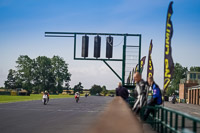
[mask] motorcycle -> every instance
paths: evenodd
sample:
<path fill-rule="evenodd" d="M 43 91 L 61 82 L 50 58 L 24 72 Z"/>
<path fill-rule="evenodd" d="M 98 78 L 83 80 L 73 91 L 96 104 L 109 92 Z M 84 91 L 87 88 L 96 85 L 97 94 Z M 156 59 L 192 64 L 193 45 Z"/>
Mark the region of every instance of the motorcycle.
<path fill-rule="evenodd" d="M 77 104 L 79 100 L 79 99 L 80 98 L 76 96 L 75 98 L 76 102 Z"/>
<path fill-rule="evenodd" d="M 42 101 L 45 106 L 48 102 L 48 95 L 44 94 L 42 100 Z"/>

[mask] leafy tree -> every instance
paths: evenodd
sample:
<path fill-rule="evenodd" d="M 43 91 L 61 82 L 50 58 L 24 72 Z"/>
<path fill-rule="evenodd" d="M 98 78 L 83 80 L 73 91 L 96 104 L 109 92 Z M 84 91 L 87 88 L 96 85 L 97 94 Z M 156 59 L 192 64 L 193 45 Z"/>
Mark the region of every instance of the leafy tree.
<path fill-rule="evenodd" d="M 16 62 L 17 64 L 16 69 L 17 67 L 16 83 L 19 87 L 20 86 L 28 91 L 29 95 L 32 91 L 32 86 L 33 88 L 32 81 L 33 81 L 32 78 L 33 74 L 32 76 L 33 72 L 33 60 L 26 55 L 20 55 L 20 58 L 19 56 Z"/>
<path fill-rule="evenodd" d="M 16 88 L 23 88 L 23 80 L 20 76 L 20 74 L 17 70 L 16 72 L 15 79 Z"/>
<path fill-rule="evenodd" d="M 5 86 L 10 89 L 11 88 L 21 88 L 26 89 L 30 94 L 33 90 L 35 93 L 39 93 L 42 91 L 47 90 L 54 93 L 58 92 L 62 92 L 63 87 L 68 88 L 69 88 L 69 83 L 71 74 L 68 71 L 68 65 L 62 58 L 58 56 L 54 56 L 53 58 L 49 58 L 45 56 L 40 56 L 35 59 L 30 58 L 26 55 L 20 55 L 16 61 L 17 65 L 16 67 L 17 69 L 16 71 L 11 69 L 10 71 L 9 69 L 8 80 L 5 82 Z"/>
<path fill-rule="evenodd" d="M 98 92 L 99 94 L 103 91 L 102 90 L 101 86 L 97 85 L 94 84 L 91 88 L 90 91 L 91 96 L 92 95 L 96 95 Z"/>
<path fill-rule="evenodd" d="M 5 89 L 5 87 L 0 87 L 0 89 Z"/>
<path fill-rule="evenodd" d="M 102 92 L 105 97 L 108 92 L 108 89 L 107 91 L 106 86 L 102 86 Z"/>
<path fill-rule="evenodd" d="M 116 90 L 108 90 L 108 94 L 115 94 L 116 92 Z"/>
<path fill-rule="evenodd" d="M 188 67 L 182 67 L 181 64 L 177 63 L 176 63 L 174 67 L 174 73 L 168 88 L 166 92 L 166 93 L 168 96 L 171 95 L 171 94 L 177 92 L 175 91 L 179 89 L 180 78 L 181 79 L 186 78 L 186 73 L 188 69 L 186 68 Z"/>
<path fill-rule="evenodd" d="M 83 87 L 81 82 L 78 83 L 78 84 L 74 86 L 74 93 L 78 92 L 82 94 L 83 94 L 83 88 L 85 87 Z"/>
<path fill-rule="evenodd" d="M 10 69 L 8 74 L 7 79 L 4 84 L 6 89 L 16 89 L 16 82 L 14 81 L 16 81 L 15 77 L 16 71 L 11 69 Z"/>
<path fill-rule="evenodd" d="M 198 67 L 192 66 L 194 67 L 190 67 L 190 71 L 199 72 L 200 72 L 200 67 Z"/>
<path fill-rule="evenodd" d="M 37 57 L 34 63 L 34 85 L 36 85 L 35 89 L 36 87 L 40 92 L 43 91 L 46 91 L 44 90 L 50 91 L 50 90 L 54 92 L 52 93 L 56 93 L 57 90 L 56 90 L 54 86 L 56 82 L 55 83 L 55 78 L 53 74 L 51 63 L 51 59 L 46 57 L 47 56 L 41 56 Z"/>
<path fill-rule="evenodd" d="M 62 92 L 63 88 L 62 86 L 65 82 L 65 86 L 68 87 L 69 85 L 70 78 L 71 74 L 68 71 L 68 64 L 65 63 L 64 59 L 58 56 L 54 56 L 51 60 L 52 65 L 52 69 L 53 75 L 55 79 L 56 85 L 56 89 L 60 92 Z"/>

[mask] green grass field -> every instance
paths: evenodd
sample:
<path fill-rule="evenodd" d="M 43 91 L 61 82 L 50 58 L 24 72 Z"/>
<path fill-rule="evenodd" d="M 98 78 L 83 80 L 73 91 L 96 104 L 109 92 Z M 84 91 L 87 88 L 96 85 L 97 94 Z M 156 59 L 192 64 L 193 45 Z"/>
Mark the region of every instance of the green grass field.
<path fill-rule="evenodd" d="M 12 96 L 4 95 L 0 95 L 0 103 L 7 103 L 12 102 L 25 101 L 40 100 L 42 99 L 42 94 L 32 94 L 29 96 Z M 72 95 L 64 95 L 60 94 L 58 95 L 50 95 L 50 99 L 65 98 L 75 97 Z"/>

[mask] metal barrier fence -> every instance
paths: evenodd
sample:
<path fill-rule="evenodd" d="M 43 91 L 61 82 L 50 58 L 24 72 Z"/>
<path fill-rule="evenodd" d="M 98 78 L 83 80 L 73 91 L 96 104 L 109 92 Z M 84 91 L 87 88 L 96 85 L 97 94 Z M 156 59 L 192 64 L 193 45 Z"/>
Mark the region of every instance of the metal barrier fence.
<path fill-rule="evenodd" d="M 144 113 L 146 109 L 151 109 L 151 112 L 146 122 L 152 125 L 152 126 L 157 132 L 166 133 L 200 133 L 200 119 L 194 117 L 185 113 L 184 113 L 177 111 L 161 106 L 157 106 L 153 107 L 151 106 L 147 106 L 143 108 L 140 113 L 140 116 L 143 120 L 144 116 Z"/>

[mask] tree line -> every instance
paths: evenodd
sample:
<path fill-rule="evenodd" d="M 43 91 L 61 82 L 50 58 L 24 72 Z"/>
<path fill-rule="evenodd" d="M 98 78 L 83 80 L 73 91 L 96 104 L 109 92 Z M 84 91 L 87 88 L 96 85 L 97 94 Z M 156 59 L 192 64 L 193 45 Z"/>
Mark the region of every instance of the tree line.
<path fill-rule="evenodd" d="M 58 93 L 62 92 L 63 88 L 69 88 L 69 83 L 71 75 L 68 70 L 68 65 L 64 60 L 64 59 L 58 56 L 54 56 L 51 58 L 49 58 L 45 56 L 40 56 L 34 59 L 32 59 L 26 55 L 20 55 L 17 60 L 16 63 L 16 69 L 10 69 L 8 74 L 7 79 L 4 84 L 6 89 L 11 89 L 22 88 L 28 91 L 29 94 L 33 92 L 38 93 L 42 91 L 47 90 L 52 93 Z"/>
<path fill-rule="evenodd" d="M 200 67 L 195 67 L 197 66 L 190 67 L 190 69 L 186 68 L 188 67 L 184 67 L 179 63 L 175 63 L 174 68 L 174 73 L 172 77 L 171 81 L 166 91 L 166 93 L 168 96 L 174 94 L 172 93 L 176 93 L 180 90 L 179 89 L 180 80 L 186 78 L 187 74 L 186 76 L 186 73 L 188 70 L 195 72 L 200 72 Z"/>
<path fill-rule="evenodd" d="M 106 86 L 102 86 L 102 87 L 99 85 L 94 84 L 91 88 L 90 91 L 90 93 L 91 95 L 102 94 L 105 96 L 108 92 L 108 89 L 107 91 Z"/>
<path fill-rule="evenodd" d="M 6 89 L 11 89 L 22 88 L 28 91 L 28 93 L 39 93 L 42 91 L 47 90 L 52 93 L 61 93 L 63 89 L 70 89 L 69 84 L 70 79 L 71 75 L 68 70 L 68 65 L 64 60 L 64 59 L 58 56 L 54 56 L 51 58 L 49 58 L 45 56 L 40 56 L 34 59 L 32 59 L 26 55 L 21 55 L 17 58 L 16 65 L 16 69 L 10 69 L 8 75 L 7 74 L 7 79 L 4 84 Z M 172 93 L 176 93 L 179 89 L 180 79 L 186 78 L 186 73 L 189 69 L 187 67 L 183 67 L 180 63 L 175 63 L 173 76 L 166 92 L 167 95 L 171 95 Z M 90 94 L 95 95 L 98 93 L 101 94 L 105 95 L 109 92 L 106 88 L 106 86 L 102 86 L 94 84 L 91 88 L 90 90 Z M 81 82 L 78 83 L 78 84 L 74 86 L 74 90 L 77 91 L 81 92 L 83 91 L 83 87 Z M 190 67 L 190 71 L 200 72 L 200 67 Z"/>
<path fill-rule="evenodd" d="M 85 93 L 83 92 L 86 91 L 90 91 L 88 92 L 92 95 L 96 95 L 97 94 L 106 96 L 108 94 L 115 94 L 115 90 L 107 90 L 105 85 L 102 86 L 102 87 L 99 85 L 94 84 L 90 89 L 84 89 L 84 87 L 83 87 L 81 82 L 79 82 L 76 86 L 75 84 L 73 88 L 69 88 L 68 91 L 66 92 L 71 93 L 69 90 L 73 90 L 74 93 L 79 92 L 81 94 Z"/>

